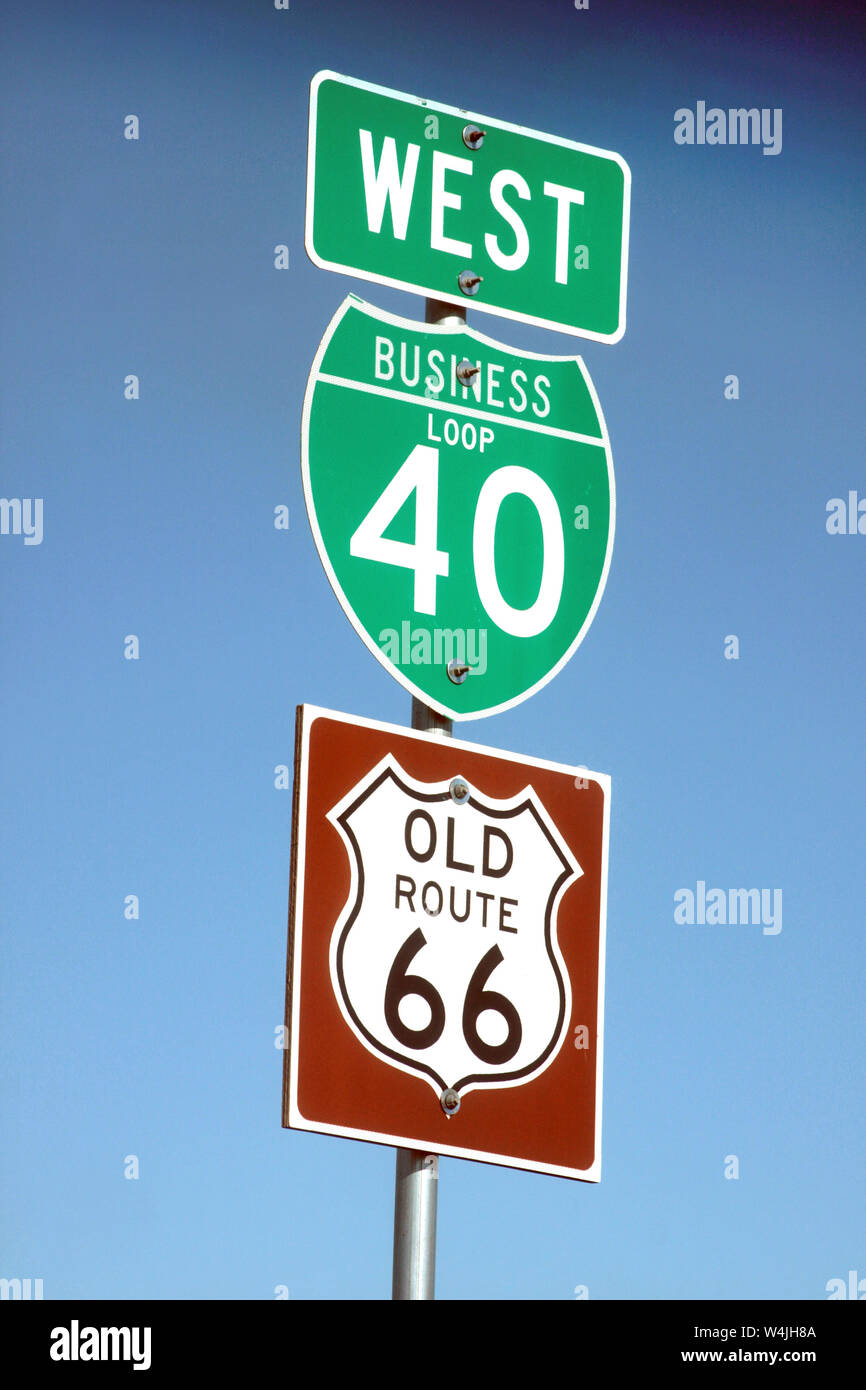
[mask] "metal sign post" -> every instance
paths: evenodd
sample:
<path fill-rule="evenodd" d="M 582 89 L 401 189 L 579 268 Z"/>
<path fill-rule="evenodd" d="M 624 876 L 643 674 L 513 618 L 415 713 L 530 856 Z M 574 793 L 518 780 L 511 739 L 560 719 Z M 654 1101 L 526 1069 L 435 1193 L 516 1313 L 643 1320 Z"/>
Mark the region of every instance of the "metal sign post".
<path fill-rule="evenodd" d="M 433 1300 L 435 1296 L 435 1268 L 439 1166 L 438 1155 L 408 1150 L 396 1150 L 392 1300 Z M 452 737 L 452 721 L 413 697 L 411 711 L 411 727 L 443 737 Z M 427 323 L 466 323 L 466 311 L 459 307 L 427 298 L 425 319 Z"/>
<path fill-rule="evenodd" d="M 581 359 L 520 352 L 466 327 L 466 299 L 484 312 L 605 342 L 617 342 L 625 330 L 630 171 L 619 155 L 324 71 L 311 84 L 305 246 L 314 264 L 426 296 L 425 324 L 387 313 L 349 294 L 332 317 L 312 364 L 302 414 L 301 465 L 306 507 L 319 558 L 346 616 L 372 654 L 412 696 L 411 730 L 303 704 L 297 713 L 283 1099 L 283 1126 L 385 1144 L 396 1149 L 392 1299 L 434 1300 L 439 1154 L 599 1182 L 604 965 L 610 778 L 585 770 L 454 739 L 452 723 L 508 710 L 543 687 L 569 661 L 595 616 L 609 571 L 616 515 L 611 449 L 597 394 Z"/>

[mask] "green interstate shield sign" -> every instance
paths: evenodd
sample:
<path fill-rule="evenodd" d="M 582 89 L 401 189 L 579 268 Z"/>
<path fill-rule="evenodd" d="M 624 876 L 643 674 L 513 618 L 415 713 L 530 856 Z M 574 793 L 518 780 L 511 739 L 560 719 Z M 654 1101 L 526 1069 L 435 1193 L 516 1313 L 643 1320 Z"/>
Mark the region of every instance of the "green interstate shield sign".
<path fill-rule="evenodd" d="M 307 510 L 320 557 L 338 600 L 365 644 L 407 690 L 441 713 L 459 721 L 504 711 L 535 693 L 561 669 L 583 639 L 599 604 L 609 569 L 614 533 L 614 480 L 609 440 L 595 389 L 580 357 L 553 357 L 515 351 L 461 324 L 422 325 L 378 310 L 350 295 L 329 324 L 312 365 L 302 415 L 302 467 Z"/>

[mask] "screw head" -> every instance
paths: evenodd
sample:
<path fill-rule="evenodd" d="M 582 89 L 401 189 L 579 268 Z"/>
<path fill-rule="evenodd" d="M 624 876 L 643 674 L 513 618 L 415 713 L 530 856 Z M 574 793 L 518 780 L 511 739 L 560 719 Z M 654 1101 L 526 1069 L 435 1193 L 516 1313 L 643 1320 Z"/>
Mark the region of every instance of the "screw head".
<path fill-rule="evenodd" d="M 477 150 L 482 146 L 486 132 L 472 124 L 467 124 L 463 129 L 462 136 L 464 144 L 471 150 Z"/>
<path fill-rule="evenodd" d="M 467 663 L 452 659 L 448 664 L 446 670 L 449 679 L 455 684 L 459 685 L 464 683 L 469 673 L 469 667 Z"/>
<path fill-rule="evenodd" d="M 476 295 L 483 278 L 470 269 L 461 272 L 458 277 L 458 285 L 460 289 L 464 294 L 471 295 Z"/>
<path fill-rule="evenodd" d="M 473 377 L 480 372 L 480 368 L 478 364 L 473 363 L 465 358 L 457 365 L 456 374 L 459 380 L 465 385 L 469 385 Z"/>
<path fill-rule="evenodd" d="M 457 1113 L 460 1107 L 461 1101 L 459 1094 L 456 1090 L 449 1088 L 441 1092 L 440 1103 L 442 1108 L 447 1117 L 451 1117 Z"/>
<path fill-rule="evenodd" d="M 449 793 L 453 801 L 458 805 L 464 804 L 468 801 L 470 794 L 470 788 L 464 779 L 458 776 L 453 779 L 449 788 Z"/>

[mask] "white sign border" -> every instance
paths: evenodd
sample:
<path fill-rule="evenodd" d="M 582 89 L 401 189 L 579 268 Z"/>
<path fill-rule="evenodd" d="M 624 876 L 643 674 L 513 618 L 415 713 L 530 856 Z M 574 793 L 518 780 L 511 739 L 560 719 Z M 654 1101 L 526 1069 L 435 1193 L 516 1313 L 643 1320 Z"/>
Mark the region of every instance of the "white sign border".
<path fill-rule="evenodd" d="M 310 260 L 318 267 L 441 301 L 463 305 L 500 317 L 599 342 L 613 344 L 621 340 L 626 330 L 626 312 L 631 188 L 631 169 L 619 153 L 481 115 L 360 80 L 329 70 L 320 70 L 311 80 L 308 136 L 305 229 L 305 249 Z M 315 249 L 313 238 L 315 194 L 315 161 L 318 88 L 326 79 L 418 106 L 428 111 L 452 115 L 485 128 L 494 128 L 614 161 L 620 166 L 624 176 L 619 308 L 617 329 L 611 334 L 602 334 L 563 323 L 483 303 L 460 294 L 420 285 L 405 280 L 366 271 L 321 257 Z"/>
<path fill-rule="evenodd" d="M 289 1128 L 416 1150 L 420 1141 L 410 1136 L 311 1121 L 301 1113 L 298 1101 L 299 1034 L 301 1005 L 301 965 L 303 942 L 304 892 L 310 736 L 315 720 L 322 718 L 429 743 L 434 735 L 305 703 L 297 708 L 299 743 L 296 756 L 294 795 L 297 799 L 296 838 L 292 848 L 294 875 L 289 927 L 289 954 L 291 969 L 287 979 L 287 1017 L 290 1033 L 287 1086 L 284 1079 L 284 1102 Z M 604 801 L 599 919 L 597 1044 L 596 1049 L 594 1160 L 588 1169 L 576 1169 L 450 1145 L 436 1144 L 437 1154 L 590 1182 L 601 1181 L 601 1141 L 608 869 L 611 778 L 608 774 L 594 772 L 582 766 L 570 766 L 466 741 L 448 739 L 447 748 L 489 756 L 525 767 L 556 771 L 596 782 L 602 789 Z"/>
<path fill-rule="evenodd" d="M 606 587 L 611 562 L 616 522 L 616 495 L 612 455 L 607 427 L 596 391 L 582 358 L 569 355 L 555 356 L 513 349 L 466 325 L 422 324 L 377 308 L 351 293 L 342 302 L 327 327 L 311 366 L 303 403 L 301 430 L 301 468 L 306 510 L 319 557 L 333 591 L 357 634 L 387 672 L 411 694 L 439 713 L 458 722 L 487 718 L 517 706 L 547 685 L 567 663 L 582 642 L 596 614 Z M 544 362 L 575 362 L 580 370 L 597 415 L 602 434 L 597 444 L 605 450 L 610 496 L 610 513 L 607 546 L 602 571 L 594 599 L 584 622 L 571 645 L 549 672 L 526 690 L 509 700 L 488 708 L 464 712 L 452 708 L 419 687 L 386 656 L 360 622 L 331 565 L 316 515 L 309 469 L 309 422 L 315 388 L 319 378 L 319 368 L 334 333 L 350 307 L 356 307 L 377 321 L 414 332 L 422 331 L 445 336 L 469 336 L 489 347 L 514 355 L 518 350 L 523 357 Z M 459 413 L 461 408 L 458 403 L 450 408 Z"/>

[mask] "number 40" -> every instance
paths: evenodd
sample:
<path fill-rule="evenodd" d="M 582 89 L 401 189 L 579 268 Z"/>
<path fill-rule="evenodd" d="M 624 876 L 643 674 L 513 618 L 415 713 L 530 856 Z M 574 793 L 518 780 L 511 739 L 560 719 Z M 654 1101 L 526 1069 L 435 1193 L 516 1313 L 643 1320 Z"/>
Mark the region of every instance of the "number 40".
<path fill-rule="evenodd" d="M 560 602 L 564 577 L 564 539 L 559 509 L 553 493 L 541 477 L 530 469 L 510 464 L 493 471 L 482 485 L 476 504 L 473 528 L 473 563 L 479 597 L 492 622 L 511 636 L 532 637 L 544 631 L 555 617 Z M 413 605 L 416 612 L 435 615 L 437 579 L 449 575 L 449 552 L 437 549 L 439 449 L 421 443 L 415 446 L 350 538 L 351 556 L 412 570 L 414 577 Z M 507 603 L 500 590 L 495 568 L 495 531 L 502 500 L 512 494 L 524 495 L 535 505 L 542 527 L 542 573 L 537 597 L 527 609 L 518 609 Z M 413 543 L 385 538 L 384 532 L 413 491 L 415 495 L 415 527 Z"/>

